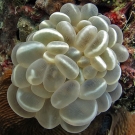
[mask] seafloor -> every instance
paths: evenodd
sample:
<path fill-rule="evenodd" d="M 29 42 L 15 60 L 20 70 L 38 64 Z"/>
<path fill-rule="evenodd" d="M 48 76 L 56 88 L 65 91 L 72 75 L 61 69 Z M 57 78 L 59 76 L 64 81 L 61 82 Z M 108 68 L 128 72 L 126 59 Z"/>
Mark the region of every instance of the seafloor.
<path fill-rule="evenodd" d="M 21 41 L 25 41 L 28 34 L 37 29 L 38 24 L 44 19 L 48 18 L 50 14 L 59 10 L 62 5 L 69 2 L 74 3 L 78 5 L 82 5 L 90 2 L 96 4 L 99 9 L 99 12 L 109 17 L 112 23 L 116 24 L 122 29 L 124 36 L 124 40 L 123 44 L 128 50 L 130 55 L 129 59 L 125 62 L 121 64 L 122 74 L 120 81 L 122 85 L 123 89 L 123 93 L 120 99 L 114 104 L 111 107 L 108 111 L 99 115 L 90 125 L 87 129 L 77 135 L 135 135 L 135 99 L 135 1 L 133 0 L 10 0 L 0 0 L 0 135 L 72 135 L 65 131 L 59 126 L 52 130 L 47 130 L 41 127 L 38 123 L 34 118 L 29 119 L 25 119 L 18 116 L 11 110 L 7 102 L 6 95 L 7 89 L 11 82 L 10 80 L 10 76 L 12 72 L 12 63 L 10 57 L 12 49 L 16 43 Z"/>

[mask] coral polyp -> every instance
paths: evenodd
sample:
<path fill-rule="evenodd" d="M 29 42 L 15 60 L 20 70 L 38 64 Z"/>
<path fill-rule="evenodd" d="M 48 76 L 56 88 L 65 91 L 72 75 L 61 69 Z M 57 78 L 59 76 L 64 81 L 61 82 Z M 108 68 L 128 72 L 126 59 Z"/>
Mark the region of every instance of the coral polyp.
<path fill-rule="evenodd" d="M 78 133 L 86 129 L 93 120 L 99 113 L 107 111 L 110 107 L 112 103 L 120 98 L 122 91 L 122 87 L 118 82 L 121 75 L 121 70 L 119 63 L 127 60 L 129 55 L 127 49 L 122 45 L 123 39 L 123 35 L 121 30 L 118 26 L 111 24 L 108 18 L 98 13 L 98 9 L 95 5 L 90 3 L 80 7 L 70 3 L 62 5 L 60 12 L 53 13 L 48 20 L 42 21 L 39 25 L 39 30 L 31 34 L 27 37 L 26 41 L 16 45 L 13 49 L 11 57 L 14 67 L 11 79 L 12 83 L 9 88 L 7 94 L 8 103 L 14 112 L 20 116 L 26 118 L 35 117 L 41 126 L 47 129 L 51 129 L 59 125 L 68 132 L 74 133 Z"/>

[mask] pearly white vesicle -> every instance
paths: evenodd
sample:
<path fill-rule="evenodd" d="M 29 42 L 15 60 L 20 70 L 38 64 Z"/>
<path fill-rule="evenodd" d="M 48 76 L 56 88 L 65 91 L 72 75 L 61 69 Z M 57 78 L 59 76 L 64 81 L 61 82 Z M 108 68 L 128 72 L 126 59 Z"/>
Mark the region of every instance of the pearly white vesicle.
<path fill-rule="evenodd" d="M 90 23 L 92 22 L 85 20 L 81 20 L 77 25 L 76 27 L 78 31 L 79 31 L 85 27 L 92 24 Z"/>
<path fill-rule="evenodd" d="M 43 82 L 43 78 L 45 71 L 47 67 L 47 62 L 42 58 L 41 58 L 37 60 L 32 63 L 28 68 L 26 72 L 26 78 L 28 82 L 32 85 L 38 85 L 42 83 Z"/>
<path fill-rule="evenodd" d="M 94 57 L 100 55 L 104 52 L 107 47 L 108 43 L 108 33 L 106 31 L 102 30 L 100 30 L 97 34 L 93 41 L 87 44 L 87 46 L 84 51 L 84 55 L 89 58 Z"/>
<path fill-rule="evenodd" d="M 115 53 L 114 54 L 113 50 L 108 47 L 106 49 L 100 56 L 103 60 L 107 66 L 107 70 L 113 70 L 115 67 L 117 63 L 117 57 Z"/>
<path fill-rule="evenodd" d="M 97 70 L 90 65 L 85 67 L 84 67 L 82 71 L 83 73 L 84 78 L 87 79 L 91 79 L 95 77 L 97 73 Z"/>
<path fill-rule="evenodd" d="M 67 123 L 74 126 L 82 126 L 87 124 L 91 122 L 95 117 L 97 113 L 97 104 L 96 100 L 83 100 L 79 98 L 78 99 L 74 101 L 74 102 L 62 109 L 60 109 L 60 117 Z"/>
<path fill-rule="evenodd" d="M 107 71 L 106 69 L 105 71 L 101 72 L 98 71 L 96 75 L 97 78 L 102 78 L 106 75 Z"/>
<path fill-rule="evenodd" d="M 81 12 L 81 19 L 84 20 L 88 20 L 89 18 L 93 16 L 97 16 L 98 14 L 98 9 L 94 4 L 90 3 L 88 3 L 89 4 L 85 4 L 83 7 L 82 5 Z"/>
<path fill-rule="evenodd" d="M 55 59 L 55 63 L 58 68 L 63 75 L 67 78 L 70 79 L 74 79 L 78 76 L 79 72 L 79 69 L 77 65 L 73 60 L 66 56 L 62 54 L 57 54 L 59 55 L 56 55 Z"/>
<path fill-rule="evenodd" d="M 50 28 L 55 28 L 55 27 L 50 20 L 46 20 L 42 21 L 39 25 L 39 29 Z"/>
<path fill-rule="evenodd" d="M 61 127 L 65 130 L 70 133 L 78 133 L 86 129 L 90 124 L 89 122 L 88 124 L 81 126 L 74 126 L 67 123 L 61 119 L 60 122 Z"/>
<path fill-rule="evenodd" d="M 85 27 L 77 33 L 75 45 L 74 46 L 79 50 L 82 52 L 84 51 L 87 45 L 87 44 L 91 43 L 97 34 L 97 28 L 91 25 L 89 25 Z"/>
<path fill-rule="evenodd" d="M 56 26 L 59 22 L 63 21 L 67 21 L 67 22 L 71 23 L 71 21 L 69 17 L 65 14 L 60 12 L 55 12 L 52 14 L 51 15 L 49 19 L 53 24 L 54 25 Z"/>
<path fill-rule="evenodd" d="M 33 35 L 34 35 L 36 31 L 35 31 L 31 33 L 27 36 L 26 41 L 26 42 L 29 41 L 33 41 Z"/>
<path fill-rule="evenodd" d="M 22 66 L 26 68 L 33 62 L 38 59 L 42 57 L 43 54 L 46 50 L 46 46 L 45 48 L 44 44 L 41 43 L 36 41 L 29 41 L 22 43 L 20 47 L 18 49 L 16 53 L 17 62 Z"/>
<path fill-rule="evenodd" d="M 55 55 L 51 54 L 50 52 L 46 51 L 43 55 L 44 60 L 49 64 L 54 64 L 56 62 L 54 61 Z"/>
<path fill-rule="evenodd" d="M 110 48 L 114 46 L 117 41 L 117 34 L 115 30 L 116 29 L 114 29 L 111 27 L 109 27 L 109 31 L 108 32 L 109 38 L 108 47 L 110 47 Z"/>
<path fill-rule="evenodd" d="M 108 25 L 112 24 L 111 23 L 110 19 L 106 16 L 101 14 L 100 14 L 97 16 L 103 19 L 107 22 Z"/>
<path fill-rule="evenodd" d="M 74 27 L 80 20 L 81 16 L 79 8 L 75 5 L 71 3 L 67 3 L 65 4 L 61 7 L 60 12 L 66 14 L 68 16 L 69 16 L 70 20 L 71 18 L 71 23 Z"/>
<path fill-rule="evenodd" d="M 59 109 L 63 108 L 67 106 L 76 100 L 79 94 L 80 90 L 80 85 L 77 81 L 73 80 L 68 80 L 70 81 L 67 81 L 56 90 L 51 97 L 51 102 L 54 107 L 58 109 Z"/>
<path fill-rule="evenodd" d="M 87 100 L 93 100 L 99 98 L 105 91 L 107 86 L 106 81 L 102 78 L 92 78 L 94 79 L 89 79 L 85 81 L 84 80 L 84 84 L 83 82 L 80 88 L 80 93 L 79 97 L 82 99 Z"/>
<path fill-rule="evenodd" d="M 50 101 L 50 99 L 46 99 L 46 100 L 41 110 L 36 113 L 36 118 L 42 127 L 46 128 L 47 129 L 51 129 L 59 125 L 60 124 L 59 111 L 59 110 L 53 107 Z"/>
<path fill-rule="evenodd" d="M 70 47 L 68 51 L 67 51 L 65 55 L 67 56 L 76 62 L 78 61 L 83 54 L 81 53 L 83 52 L 81 52 L 74 47 Z"/>
<path fill-rule="evenodd" d="M 21 108 L 17 101 L 16 96 L 16 92 L 17 94 L 18 87 L 17 87 L 12 84 L 11 84 L 8 89 L 7 94 L 7 100 L 10 106 L 15 113 L 21 117 L 28 118 L 34 117 L 35 116 L 35 112 L 28 112 Z"/>
<path fill-rule="evenodd" d="M 52 92 L 48 92 L 44 87 L 43 84 L 38 84 L 40 85 L 31 85 L 31 89 L 34 94 L 38 96 L 46 99 L 51 97 L 53 93 Z"/>
<path fill-rule="evenodd" d="M 81 68 L 83 68 L 89 65 L 90 65 L 90 59 L 84 56 L 83 56 L 77 61 L 77 65 Z"/>
<path fill-rule="evenodd" d="M 40 97 L 36 95 L 32 92 L 30 87 L 26 87 L 28 88 L 18 88 L 16 95 L 16 98 L 18 103 L 25 111 L 32 112 L 36 112 L 40 110 L 43 106 L 45 101 L 45 99 Z"/>
<path fill-rule="evenodd" d="M 47 51 L 52 54 L 54 55 L 61 54 L 65 54 L 68 50 L 69 49 L 69 45 L 67 43 L 60 41 L 53 41 L 48 44 L 47 45 Z"/>
<path fill-rule="evenodd" d="M 79 74 L 76 79 L 75 77 L 75 80 L 79 82 L 81 85 L 85 80 L 85 79 L 82 72 L 82 69 L 79 69 Z"/>
<path fill-rule="evenodd" d="M 16 53 L 18 49 L 21 45 L 23 43 L 19 43 L 17 44 L 16 44 L 14 48 L 12 50 L 11 57 L 12 63 L 16 66 L 18 64 L 16 56 Z"/>
<path fill-rule="evenodd" d="M 13 74 L 11 76 L 11 80 L 13 84 L 17 87 L 23 88 L 26 87 L 30 86 L 30 85 L 26 78 L 26 71 L 27 69 L 23 67 L 19 64 L 13 69 Z"/>
<path fill-rule="evenodd" d="M 56 90 L 65 82 L 66 78 L 59 70 L 56 66 L 57 65 L 52 64 L 48 64 L 47 68 L 44 75 L 43 82 L 44 88 L 49 92 L 54 92 Z"/>
<path fill-rule="evenodd" d="M 119 82 L 116 88 L 114 88 L 116 89 L 111 92 L 109 92 L 110 95 L 112 99 L 112 102 L 114 102 L 119 99 L 122 93 L 122 87 L 120 83 Z"/>
<path fill-rule="evenodd" d="M 122 44 L 123 40 L 123 35 L 122 31 L 117 25 L 113 24 L 111 24 L 110 27 L 111 27 L 116 31 L 117 35 L 117 39 L 116 43 Z"/>
<path fill-rule="evenodd" d="M 91 64 L 97 71 L 102 72 L 106 70 L 107 68 L 107 66 L 103 59 L 99 56 L 94 57 L 90 58 L 90 62 Z"/>
<path fill-rule="evenodd" d="M 115 90 L 118 84 L 118 82 L 115 83 L 111 85 L 107 85 L 106 91 L 109 92 L 111 92 Z"/>
<path fill-rule="evenodd" d="M 98 106 L 98 112 L 103 112 L 107 111 L 110 107 L 112 102 L 112 99 L 110 95 L 106 92 L 102 95 L 102 96 L 96 99 Z"/>
<path fill-rule="evenodd" d="M 129 56 L 129 54 L 125 46 L 122 45 L 118 43 L 116 43 L 112 48 L 112 49 L 115 53 L 119 62 L 123 62 L 127 60 Z"/>
<path fill-rule="evenodd" d="M 106 75 L 104 77 L 105 81 L 106 79 L 107 84 L 111 85 L 112 84 L 116 83 L 119 79 L 121 75 L 121 69 L 119 65 L 117 64 L 115 68 L 113 70 L 107 71 Z"/>
<path fill-rule="evenodd" d="M 50 42 L 53 41 L 64 41 L 64 39 L 62 35 L 56 30 L 52 28 L 43 28 L 45 29 L 41 29 L 36 32 L 35 33 L 33 36 L 33 40 L 36 41 L 43 43 L 45 46 Z"/>
<path fill-rule="evenodd" d="M 70 23 L 66 21 L 62 21 L 58 23 L 56 27 L 57 31 L 59 31 L 62 35 L 64 37 L 64 41 L 70 46 L 73 46 L 75 41 L 76 33 L 74 29 Z"/>
<path fill-rule="evenodd" d="M 103 30 L 107 32 L 109 31 L 109 27 L 106 21 L 100 17 L 98 16 L 93 16 L 88 19 L 92 24 L 94 26 L 99 30 L 97 31 Z"/>

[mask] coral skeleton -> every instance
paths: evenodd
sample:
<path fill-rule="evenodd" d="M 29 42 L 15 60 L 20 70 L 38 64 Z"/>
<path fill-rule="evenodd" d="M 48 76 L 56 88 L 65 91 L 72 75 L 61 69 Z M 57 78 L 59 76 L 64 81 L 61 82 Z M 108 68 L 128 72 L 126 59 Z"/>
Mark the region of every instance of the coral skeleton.
<path fill-rule="evenodd" d="M 20 43 L 15 46 L 12 51 L 11 57 L 14 67 L 11 77 L 12 84 L 8 87 L 7 96 L 8 102 L 13 111 L 20 116 L 26 118 L 35 117 L 41 126 L 47 129 L 52 129 L 59 125 L 68 132 L 73 133 L 78 133 L 86 129 L 98 114 L 107 111 L 110 107 L 112 103 L 120 98 L 122 91 L 121 84 L 118 82 L 121 74 L 120 62 L 123 62 L 127 60 L 129 56 L 127 49 L 122 45 L 123 39 L 123 35 L 121 30 L 117 25 L 111 24 L 109 18 L 99 13 L 97 7 L 93 4 L 89 3 L 79 7 L 71 3 L 66 3 L 61 7 L 60 12 L 53 13 L 48 20 L 43 20 L 39 25 L 39 30 L 30 34 L 27 38 L 25 42 Z"/>

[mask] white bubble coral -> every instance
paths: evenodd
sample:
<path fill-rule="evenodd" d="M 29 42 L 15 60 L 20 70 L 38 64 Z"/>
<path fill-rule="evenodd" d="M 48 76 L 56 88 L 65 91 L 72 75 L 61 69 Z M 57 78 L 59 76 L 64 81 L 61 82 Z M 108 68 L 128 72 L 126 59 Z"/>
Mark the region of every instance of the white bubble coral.
<path fill-rule="evenodd" d="M 123 37 L 122 33 L 119 27 L 111 24 L 109 19 L 102 15 L 98 15 L 98 10 L 96 6 L 90 3 L 78 8 L 75 4 L 67 3 L 61 7 L 60 11 L 52 14 L 49 20 L 45 20 L 39 24 L 39 30 L 29 35 L 24 43 L 17 44 L 13 49 L 11 57 L 14 65 L 15 66 L 11 77 L 12 83 L 9 88 L 7 94 L 8 103 L 14 112 L 20 116 L 26 118 L 35 117 L 44 128 L 51 129 L 59 125 L 68 132 L 77 133 L 82 131 L 87 128 L 96 115 L 101 112 L 107 111 L 111 105 L 111 103 L 116 101 L 120 96 L 122 92 L 122 88 L 118 81 L 121 75 L 121 69 L 118 62 L 123 62 L 127 60 L 129 55 L 127 49 L 122 45 Z"/>

